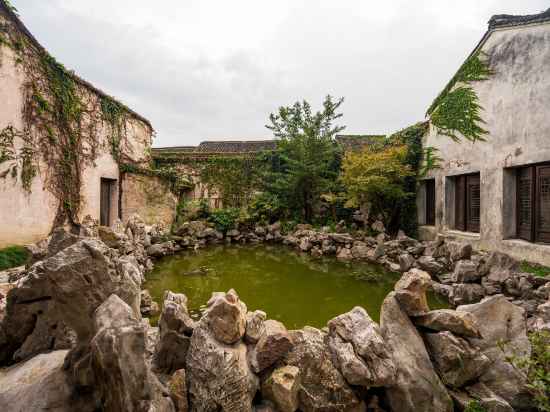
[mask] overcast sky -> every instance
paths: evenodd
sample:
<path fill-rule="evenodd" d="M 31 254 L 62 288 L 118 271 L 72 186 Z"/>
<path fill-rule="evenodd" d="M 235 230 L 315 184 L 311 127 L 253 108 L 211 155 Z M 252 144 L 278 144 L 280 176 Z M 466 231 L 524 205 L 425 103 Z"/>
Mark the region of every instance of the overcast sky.
<path fill-rule="evenodd" d="M 272 137 L 265 127 L 269 114 L 279 107 L 305 98 L 318 108 L 326 94 L 344 98 L 342 124 L 347 126 L 346 133 L 386 134 L 422 120 L 427 107 L 475 46 L 486 30 L 488 19 L 494 14 L 530 14 L 540 12 L 550 7 L 548 0 L 274 0 L 115 0 L 11 0 L 30 30 L 52 55 L 82 77 L 119 99 L 151 121 L 157 132 L 154 146 L 194 145 L 204 140 L 255 139 Z"/>

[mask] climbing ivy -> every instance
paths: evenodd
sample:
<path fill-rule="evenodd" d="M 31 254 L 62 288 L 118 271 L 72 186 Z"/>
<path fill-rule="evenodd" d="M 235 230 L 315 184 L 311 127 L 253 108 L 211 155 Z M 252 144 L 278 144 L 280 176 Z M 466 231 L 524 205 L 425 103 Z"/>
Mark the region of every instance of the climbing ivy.
<path fill-rule="evenodd" d="M 174 194 L 179 195 L 185 190 L 190 189 L 193 185 L 187 178 L 186 176 L 179 172 L 173 167 L 146 168 L 140 167 L 130 163 L 122 163 L 119 165 L 121 172 L 135 174 L 152 177 L 158 177 L 166 182 L 170 185 L 170 189 Z"/>
<path fill-rule="evenodd" d="M 438 169 L 441 168 L 440 163 L 443 159 L 436 154 L 439 150 L 434 147 L 426 147 L 423 151 L 423 160 L 422 165 L 418 173 L 419 177 L 425 177 L 430 170 Z"/>
<path fill-rule="evenodd" d="M 403 199 L 397 204 L 391 206 L 400 210 L 400 213 L 395 214 L 396 218 L 390 225 L 389 229 L 394 231 L 401 229 L 410 236 L 416 237 L 418 232 L 416 199 L 417 187 L 417 177 L 422 173 L 421 169 L 423 154 L 424 153 L 422 144 L 423 138 L 428 131 L 429 126 L 427 122 L 421 122 L 395 133 L 388 138 L 390 144 L 397 145 L 406 145 L 407 151 L 405 162 L 410 168 L 413 174 L 404 179 L 403 190 L 411 195 Z"/>
<path fill-rule="evenodd" d="M 7 164 L 7 168 L 0 174 L 0 178 L 5 179 L 8 175 L 17 181 L 19 175 L 21 180 L 22 186 L 26 191 L 30 193 L 33 178 L 37 175 L 37 168 L 34 159 L 34 149 L 24 134 L 10 125 L 0 131 L 0 165 Z M 18 152 L 15 148 L 15 138 L 22 140 L 23 145 Z"/>
<path fill-rule="evenodd" d="M 480 50 L 470 56 L 447 85 L 434 101 L 427 112 L 433 125 L 437 128 L 438 133 L 449 137 L 455 141 L 459 141 L 461 136 L 473 142 L 485 140 L 484 136 L 488 133 L 480 124 L 484 123 L 481 114 L 482 108 L 479 103 L 479 98 L 470 84 L 474 82 L 487 80 L 493 73 Z"/>
<path fill-rule="evenodd" d="M 250 155 L 245 156 L 233 157 L 220 156 L 212 157 L 204 161 L 196 164 L 200 169 L 201 182 L 207 186 L 209 190 L 216 190 L 220 193 L 224 207 L 241 207 L 247 205 L 250 200 L 260 185 L 261 173 L 263 163 L 258 156 Z"/>
<path fill-rule="evenodd" d="M 15 179 L 20 177 L 23 189 L 30 193 L 32 181 L 37 174 L 39 161 L 45 163 L 44 174 L 44 186 L 58 199 L 58 208 L 54 222 L 54 227 L 67 222 L 77 224 L 81 203 L 82 169 L 93 166 L 101 148 L 107 144 L 113 156 L 120 163 L 123 145 L 126 139 L 126 123 L 129 111 L 125 106 L 106 96 L 98 97 L 96 93 L 83 86 L 79 79 L 38 45 L 27 41 L 26 37 L 9 20 L 0 24 L 0 43 L 6 45 L 15 51 L 15 64 L 21 63 L 26 80 L 23 87 L 23 129 L 17 130 L 11 126 L 0 132 L 0 143 L 1 163 L 10 162 L 0 177 L 11 176 Z M 110 129 L 106 142 L 100 140 L 98 128 L 102 123 L 107 124 Z M 14 137 L 23 142 L 23 146 L 16 150 L 13 144 Z M 3 0 L 5 4 L 9 7 L 9 3 Z"/>
<path fill-rule="evenodd" d="M 100 103 L 103 120 L 109 124 L 110 130 L 109 140 L 111 153 L 116 160 L 120 160 L 121 144 L 123 139 L 126 134 L 126 117 L 128 113 L 128 109 L 122 104 L 107 96 L 102 96 Z"/>

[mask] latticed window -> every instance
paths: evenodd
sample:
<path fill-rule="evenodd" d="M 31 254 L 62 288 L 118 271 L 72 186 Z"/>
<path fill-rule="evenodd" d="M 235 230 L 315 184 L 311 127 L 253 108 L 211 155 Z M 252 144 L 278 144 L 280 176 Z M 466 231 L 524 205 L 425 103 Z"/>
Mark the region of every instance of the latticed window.
<path fill-rule="evenodd" d="M 480 176 L 477 172 L 476 174 L 463 175 L 455 177 L 455 228 L 458 230 L 473 232 L 480 232 L 480 226 L 481 197 L 480 186 Z"/>
<path fill-rule="evenodd" d="M 550 243 L 550 165 L 546 164 L 525 167 L 517 169 L 517 237 L 529 241 Z"/>

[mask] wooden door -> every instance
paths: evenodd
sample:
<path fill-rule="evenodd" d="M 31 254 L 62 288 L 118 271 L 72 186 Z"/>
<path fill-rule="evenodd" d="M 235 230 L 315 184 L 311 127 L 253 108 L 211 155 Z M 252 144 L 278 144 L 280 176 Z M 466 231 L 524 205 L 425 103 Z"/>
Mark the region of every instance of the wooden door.
<path fill-rule="evenodd" d="M 536 212 L 536 224 L 535 228 L 536 232 L 536 240 L 541 242 L 550 243 L 550 165 L 545 165 L 543 166 L 537 166 L 536 171 L 536 189 L 537 193 Z"/>
<path fill-rule="evenodd" d="M 466 221 L 467 231 L 472 232 L 480 232 L 480 208 L 481 204 L 480 199 L 480 175 L 470 175 L 466 177 L 466 196 L 467 200 L 466 217 Z"/>
<path fill-rule="evenodd" d="M 426 225 L 435 225 L 435 180 L 425 180 L 426 196 Z"/>
<path fill-rule="evenodd" d="M 100 225 L 105 226 L 110 226 L 111 206 L 112 180 L 101 178 L 100 197 Z"/>
<path fill-rule="evenodd" d="M 526 167 L 518 170 L 517 175 L 517 237 L 529 241 L 533 241 L 534 237 L 534 233 L 533 229 L 534 223 L 535 190 L 534 177 L 534 167 Z"/>

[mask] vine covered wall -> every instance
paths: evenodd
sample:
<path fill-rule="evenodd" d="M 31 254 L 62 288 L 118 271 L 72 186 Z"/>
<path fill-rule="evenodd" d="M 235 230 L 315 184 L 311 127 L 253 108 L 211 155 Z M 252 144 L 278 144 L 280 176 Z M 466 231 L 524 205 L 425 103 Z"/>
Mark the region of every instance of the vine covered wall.
<path fill-rule="evenodd" d="M 45 208 L 42 213 L 43 219 L 50 220 L 48 209 L 54 207 L 53 217 L 48 224 L 50 228 L 67 223 L 77 226 L 84 214 L 98 215 L 99 200 L 91 198 L 99 192 L 99 178 L 103 169 L 109 178 L 118 179 L 118 165 L 125 163 L 144 165 L 150 162 L 149 150 L 152 140 L 152 128 L 148 122 L 123 105 L 76 76 L 53 58 L 30 34 L 4 0 L 0 0 L 0 69 L 3 85 L 0 91 L 2 101 L 9 102 L 0 109 L 0 196 L 11 199 L 27 209 L 34 204 L 44 203 Z M 22 213 L 19 217 L 23 220 L 31 220 Z M 91 177 L 98 180 L 94 182 L 90 181 Z"/>

